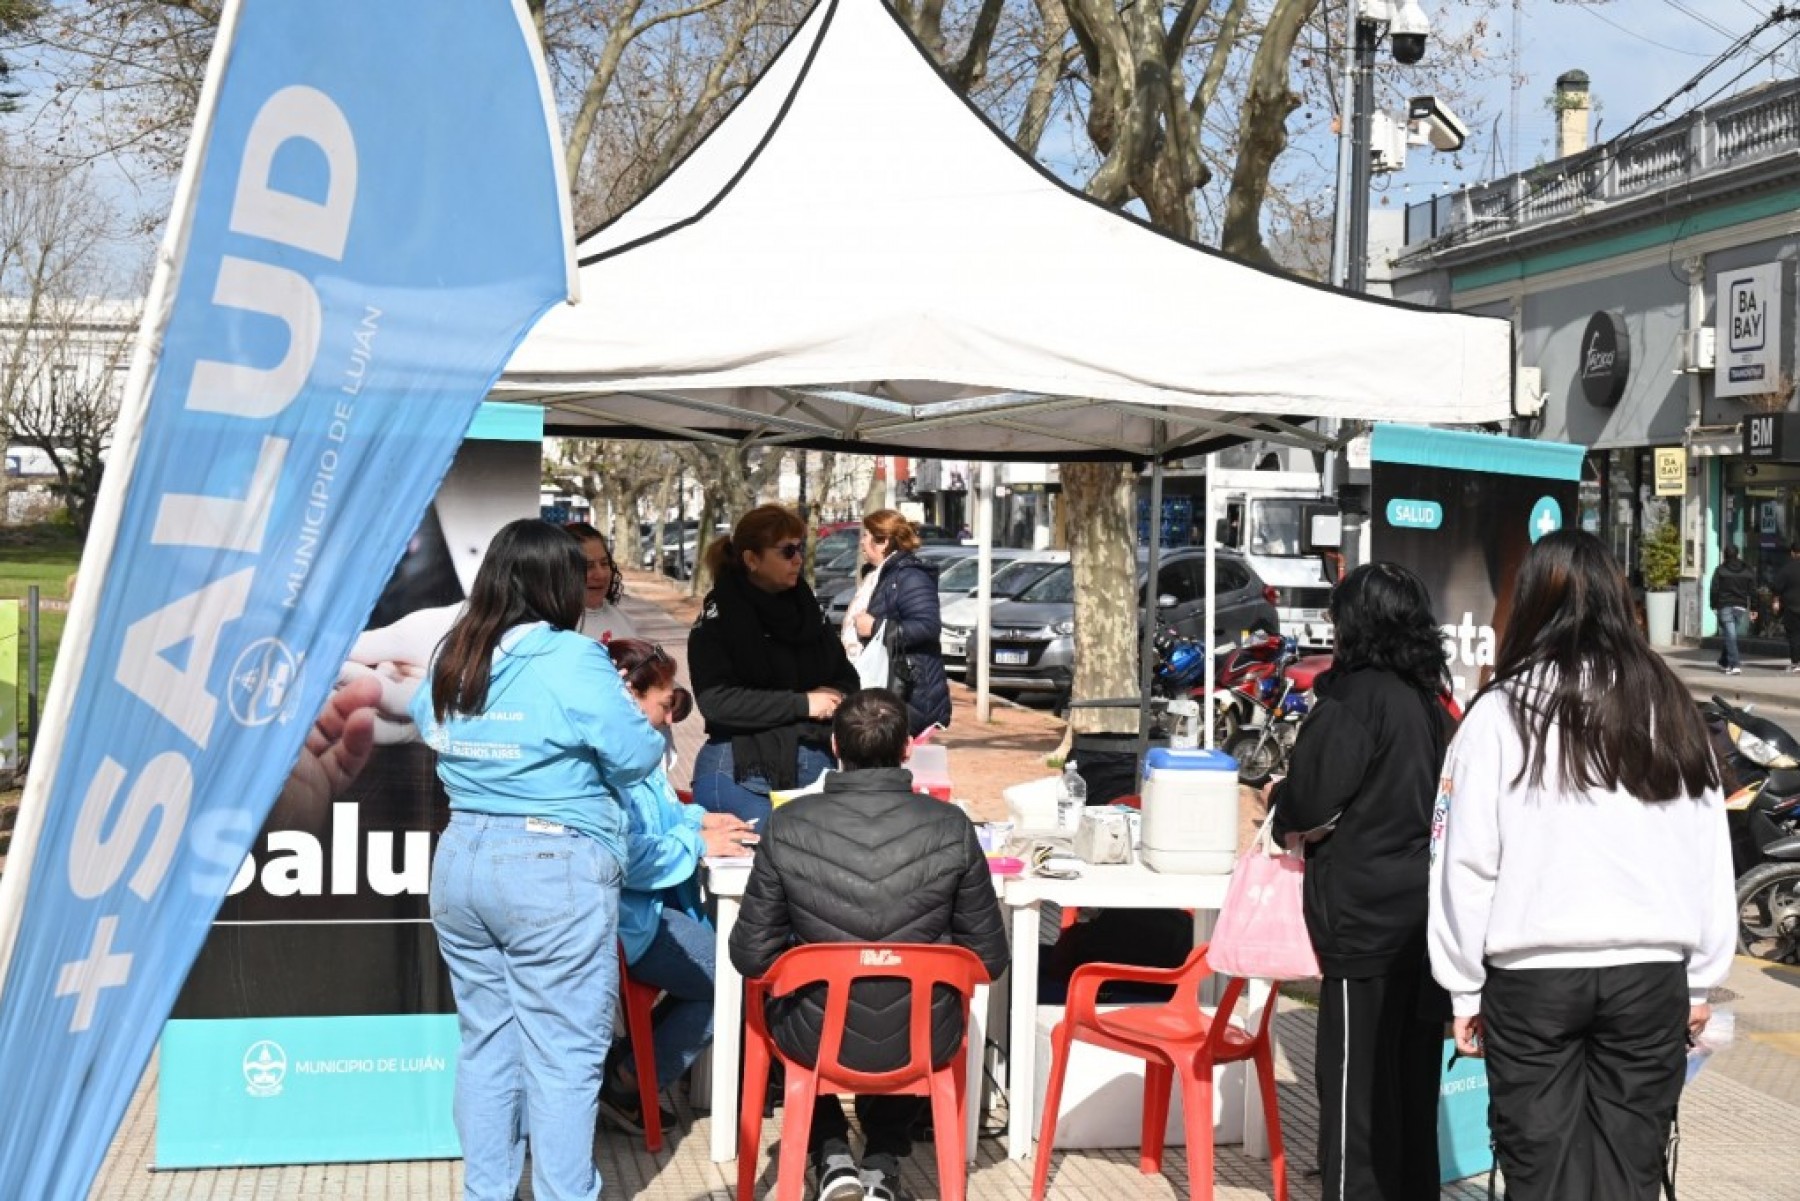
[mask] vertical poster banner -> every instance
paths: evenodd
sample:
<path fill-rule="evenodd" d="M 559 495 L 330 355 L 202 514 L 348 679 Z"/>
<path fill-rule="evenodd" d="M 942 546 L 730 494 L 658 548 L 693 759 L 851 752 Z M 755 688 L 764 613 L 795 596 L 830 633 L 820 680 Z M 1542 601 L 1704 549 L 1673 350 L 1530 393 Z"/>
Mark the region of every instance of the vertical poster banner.
<path fill-rule="evenodd" d="M 226 5 L 126 389 L 121 416 L 0 898 L 0 1165 L 8 1195 L 62 1201 L 84 1197 L 208 927 L 274 801 L 329 807 L 292 768 L 341 664 L 498 371 L 533 321 L 575 287 L 565 184 L 548 79 L 524 0 L 311 0 Z"/>
<path fill-rule="evenodd" d="M 1487 678 L 1509 608 L 1515 572 L 1533 542 L 1574 520 L 1584 448 L 1567 444 L 1410 426 L 1376 425 L 1371 438 L 1370 558 L 1400 563 L 1416 573 L 1426 585 L 1445 630 L 1454 692 L 1465 703 Z"/>
<path fill-rule="evenodd" d="M 451 1117 L 458 1036 L 453 1000 L 429 915 L 430 870 L 435 844 L 450 816 L 434 760 L 410 723 L 383 722 L 373 758 L 350 788 L 327 805 L 277 803 L 237 874 L 164 1029 L 158 1062 L 155 1161 L 160 1168 L 452 1158 L 462 1153 Z M 429 636 L 401 655 L 400 632 L 423 620 L 434 625 L 467 595 L 480 559 L 467 550 L 485 546 L 506 521 L 537 515 L 541 474 L 543 410 L 534 406 L 486 404 L 377 603 L 345 673 L 413 665 L 430 653 Z"/>

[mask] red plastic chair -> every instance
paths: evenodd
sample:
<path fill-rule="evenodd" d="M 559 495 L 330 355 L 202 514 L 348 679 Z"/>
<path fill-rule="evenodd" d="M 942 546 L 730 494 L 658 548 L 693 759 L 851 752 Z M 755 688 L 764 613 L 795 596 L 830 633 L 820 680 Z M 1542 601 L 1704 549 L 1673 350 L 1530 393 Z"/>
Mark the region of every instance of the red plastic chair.
<path fill-rule="evenodd" d="M 660 988 L 632 980 L 622 942 L 619 949 L 621 993 L 636 1072 L 646 1147 L 652 1154 L 662 1150 L 663 1141 L 653 1041 L 653 1008 L 661 993 Z"/>
<path fill-rule="evenodd" d="M 744 1076 L 740 1117 L 737 1197 L 742 1201 L 753 1199 L 765 1096 L 772 1055 L 785 1065 L 785 1094 L 776 1201 L 800 1201 L 804 1189 L 808 1135 L 815 1099 L 820 1094 L 930 1096 L 942 1201 L 965 1201 L 966 1067 L 962 1047 L 942 1066 L 931 1065 L 931 999 L 936 985 L 952 987 L 960 996 L 965 1032 L 973 989 L 990 978 L 979 958 L 966 948 L 945 945 L 830 943 L 795 947 L 782 954 L 763 978 L 746 981 Z M 847 1020 L 850 986 L 857 981 L 898 978 L 910 982 L 909 1061 L 894 1070 L 868 1074 L 840 1065 L 839 1056 Z M 819 982 L 827 986 L 824 1027 L 816 1068 L 806 1068 L 781 1053 L 767 1031 L 764 1001 Z"/>
<path fill-rule="evenodd" d="M 1031 1199 L 1042 1201 L 1047 1187 L 1060 1098 L 1072 1043 L 1077 1040 L 1143 1059 L 1146 1063 L 1140 1170 L 1145 1174 L 1160 1173 L 1172 1081 L 1179 1075 L 1183 1099 L 1191 1201 L 1212 1201 L 1214 1171 L 1212 1082 L 1214 1065 L 1249 1060 L 1255 1062 L 1267 1123 L 1275 1200 L 1287 1201 L 1288 1193 L 1269 1030 L 1277 999 L 1272 993 L 1254 1035 L 1228 1022 L 1246 982 L 1231 977 L 1214 1017 L 1208 1019 L 1199 1006 L 1199 985 L 1211 972 L 1202 946 L 1178 969 L 1154 969 L 1096 963 L 1080 966 L 1071 977 L 1065 1016 L 1052 1033 L 1052 1060 L 1038 1144 Z M 1166 1004 L 1131 1006 L 1102 1014 L 1095 1009 L 1100 986 L 1110 980 L 1176 986 L 1175 996 Z"/>

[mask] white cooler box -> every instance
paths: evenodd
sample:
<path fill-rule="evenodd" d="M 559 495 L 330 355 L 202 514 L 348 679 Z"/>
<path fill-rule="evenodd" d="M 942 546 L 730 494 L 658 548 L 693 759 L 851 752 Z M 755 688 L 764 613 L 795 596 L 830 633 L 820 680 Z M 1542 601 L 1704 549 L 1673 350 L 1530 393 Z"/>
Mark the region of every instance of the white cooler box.
<path fill-rule="evenodd" d="M 1057 1149 L 1103 1149 L 1141 1147 L 1144 1077 L 1143 1060 L 1078 1041 L 1072 1044 L 1054 1140 Z M 1247 1063 L 1232 1063 L 1215 1068 L 1213 1094 L 1215 1144 L 1242 1144 Z M 1052 1062 L 1051 1033 L 1063 1014 L 1062 1006 L 1038 1006 L 1037 1022 L 1036 1079 L 1033 1083 L 1037 1105 L 1032 1138 L 1036 1139 Z M 1184 1117 L 1179 1080 L 1172 1082 L 1169 1118 L 1165 1133 L 1166 1146 L 1185 1146 Z M 1100 1006 L 1103 1013 L 1123 1006 Z"/>

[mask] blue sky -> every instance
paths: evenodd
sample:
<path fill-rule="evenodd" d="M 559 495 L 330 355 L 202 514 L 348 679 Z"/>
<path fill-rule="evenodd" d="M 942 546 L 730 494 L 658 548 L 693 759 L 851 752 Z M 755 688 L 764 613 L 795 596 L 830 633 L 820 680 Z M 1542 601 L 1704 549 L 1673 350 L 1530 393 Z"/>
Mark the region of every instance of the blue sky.
<path fill-rule="evenodd" d="M 1508 171 L 1554 157 L 1553 118 L 1545 104 L 1560 74 L 1577 67 L 1590 75 L 1598 139 L 1610 138 L 1665 100 L 1763 19 L 1773 6 L 1756 0 L 1618 0 L 1586 4 L 1522 0 L 1520 14 L 1517 160 L 1506 163 Z M 1503 75 L 1478 89 L 1480 108 L 1463 115 L 1472 127 L 1469 143 L 1457 158 L 1416 150 L 1409 157 L 1407 170 L 1389 180 L 1390 197 L 1397 202 L 1417 202 L 1435 193 L 1496 176 L 1496 167 L 1510 157 L 1510 89 Z M 1798 40 L 1732 83 L 1732 79 L 1799 29 L 1800 22 L 1789 21 L 1761 35 L 1750 49 L 1722 65 L 1651 124 L 1680 116 L 1724 86 L 1720 99 L 1776 77 L 1792 78 L 1800 61 Z M 1510 4 L 1492 13 L 1495 34 L 1486 41 L 1491 53 L 1504 56 L 1510 52 L 1513 24 Z M 1467 6 L 1422 0 L 1434 22 L 1452 25 L 1469 20 Z"/>

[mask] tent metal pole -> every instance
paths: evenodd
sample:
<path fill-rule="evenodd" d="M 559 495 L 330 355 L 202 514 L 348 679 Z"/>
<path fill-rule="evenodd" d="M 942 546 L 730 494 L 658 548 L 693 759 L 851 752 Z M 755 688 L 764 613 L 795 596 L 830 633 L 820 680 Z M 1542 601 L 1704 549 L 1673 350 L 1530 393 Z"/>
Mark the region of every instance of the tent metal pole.
<path fill-rule="evenodd" d="M 1216 558 L 1217 504 L 1215 488 L 1217 454 L 1209 453 L 1205 457 L 1204 517 L 1205 559 L 1204 634 L 1202 641 L 1205 654 L 1202 709 L 1203 747 L 1215 750 L 1214 693 L 1216 682 L 1215 662 L 1216 640 L 1215 628 L 1216 614 Z"/>
<path fill-rule="evenodd" d="M 967 661 L 973 669 L 972 679 L 976 689 L 976 719 L 984 724 L 991 720 L 991 699 L 990 695 L 991 659 L 992 556 L 994 516 L 995 467 L 992 461 L 981 462 L 977 478 L 977 491 L 975 520 L 978 551 L 977 622 L 972 645 L 966 648 Z"/>
<path fill-rule="evenodd" d="M 1158 584 L 1161 550 L 1161 527 L 1164 469 L 1161 450 L 1165 437 L 1165 427 L 1159 421 L 1154 439 L 1158 452 L 1152 461 L 1151 488 L 1148 510 L 1148 561 L 1144 592 L 1139 674 L 1139 690 L 1140 694 L 1137 753 L 1140 764 L 1147 753 L 1150 736 L 1151 683 L 1155 665 L 1155 644 L 1159 589 Z"/>

